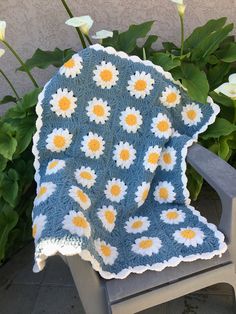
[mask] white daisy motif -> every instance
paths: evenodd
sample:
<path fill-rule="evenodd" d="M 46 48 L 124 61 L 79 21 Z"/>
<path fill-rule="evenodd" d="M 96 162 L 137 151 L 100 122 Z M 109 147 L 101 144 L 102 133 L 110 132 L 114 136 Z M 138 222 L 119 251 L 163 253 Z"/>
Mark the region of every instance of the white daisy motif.
<path fill-rule="evenodd" d="M 113 160 L 117 161 L 116 162 L 117 167 L 121 167 L 122 169 L 126 168 L 127 169 L 133 164 L 136 157 L 136 151 L 133 146 L 127 142 L 125 142 L 125 143 L 121 141 L 119 144 L 115 145 L 115 149 L 113 152 Z"/>
<path fill-rule="evenodd" d="M 136 196 L 135 201 L 138 205 L 138 207 L 142 206 L 144 203 L 148 195 L 150 188 L 150 183 L 145 182 L 141 182 L 143 183 L 139 186 L 138 187 L 136 192 L 135 193 Z"/>
<path fill-rule="evenodd" d="M 171 136 L 172 132 L 171 123 L 166 114 L 159 113 L 156 117 L 152 119 L 151 130 L 154 134 L 155 136 L 160 138 L 164 138 L 168 139 Z"/>
<path fill-rule="evenodd" d="M 42 184 L 38 187 L 37 192 L 36 199 L 35 197 L 34 204 L 36 206 L 40 204 L 40 203 L 45 201 L 55 192 L 56 188 L 56 184 L 55 184 L 51 182 L 43 182 L 45 183 L 40 183 Z"/>
<path fill-rule="evenodd" d="M 66 150 L 70 145 L 71 144 L 73 135 L 69 133 L 68 129 L 64 129 L 61 128 L 57 129 L 53 129 L 52 133 L 50 133 L 47 137 L 46 141 L 47 145 L 46 146 L 47 149 L 53 152 L 61 152 Z"/>
<path fill-rule="evenodd" d="M 64 160 L 54 159 L 50 161 L 47 166 L 46 171 L 46 175 L 49 175 L 57 173 L 58 171 L 64 168 L 66 164 Z"/>
<path fill-rule="evenodd" d="M 115 66 L 110 62 L 108 62 L 102 61 L 100 65 L 97 65 L 95 70 L 93 71 L 94 75 L 93 80 L 95 81 L 97 86 L 101 87 L 102 89 L 106 88 L 109 89 L 113 87 L 116 83 L 118 81 L 118 77 L 119 73 Z"/>
<path fill-rule="evenodd" d="M 149 73 L 145 73 L 143 70 L 141 73 L 138 71 L 136 71 L 134 75 L 131 75 L 130 79 L 128 82 L 127 90 L 130 92 L 131 96 L 135 96 L 135 98 L 142 98 L 142 100 L 146 96 L 150 94 L 150 92 L 153 88 L 154 81 Z"/>
<path fill-rule="evenodd" d="M 134 252 L 143 256 L 147 255 L 150 256 L 154 254 L 158 254 L 161 247 L 162 247 L 162 243 L 160 239 L 157 237 L 147 237 L 143 236 L 143 237 L 136 239 L 134 244 L 132 244 L 132 246 L 131 250 Z"/>
<path fill-rule="evenodd" d="M 106 198 L 110 200 L 111 201 L 119 203 L 125 197 L 126 193 L 127 187 L 125 183 L 119 179 L 117 179 L 113 178 L 112 180 L 108 180 L 104 193 L 105 193 Z"/>
<path fill-rule="evenodd" d="M 59 71 L 62 76 L 64 74 L 67 78 L 72 77 L 70 78 L 75 78 L 77 75 L 81 73 L 81 69 L 83 68 L 82 61 L 83 61 L 81 57 L 77 54 L 74 54 L 68 61 L 64 63 L 64 64 L 60 69 Z"/>
<path fill-rule="evenodd" d="M 138 216 L 134 216 L 136 217 L 130 217 L 128 221 L 127 221 L 125 225 L 125 230 L 126 228 L 127 233 L 138 234 L 136 233 L 141 233 L 148 230 L 149 226 L 150 226 L 150 222 L 148 218 L 149 217 Z"/>
<path fill-rule="evenodd" d="M 153 173 L 156 169 L 158 165 L 159 160 L 161 153 L 161 149 L 159 146 L 155 145 L 156 146 L 150 146 L 145 154 L 144 159 L 143 165 L 144 165 L 145 170 L 148 170 Z"/>
<path fill-rule="evenodd" d="M 97 214 L 102 223 L 104 227 L 107 231 L 112 232 L 115 226 L 115 222 L 117 213 L 113 206 L 109 205 L 111 206 L 102 206 L 102 208 L 98 209 L 98 210 Z"/>
<path fill-rule="evenodd" d="M 197 247 L 198 245 L 202 245 L 205 237 L 204 233 L 200 228 L 196 227 L 188 227 L 186 228 L 181 228 L 180 230 L 176 230 L 173 235 L 174 238 L 178 243 L 183 244 L 188 247 L 190 246 Z"/>
<path fill-rule="evenodd" d="M 93 158 L 97 159 L 102 155 L 105 147 L 105 142 L 101 136 L 100 136 L 96 133 L 89 132 L 89 134 L 83 137 L 83 139 L 81 143 L 82 144 L 81 149 L 85 154 L 86 157 L 90 157 L 92 160 Z"/>
<path fill-rule="evenodd" d="M 176 150 L 172 147 L 168 146 L 170 147 L 168 147 L 162 151 L 160 158 L 160 166 L 162 170 L 170 171 L 173 170 L 174 166 L 175 166 L 177 157 L 176 156 Z"/>
<path fill-rule="evenodd" d="M 169 86 L 164 89 L 166 90 L 162 92 L 162 96 L 160 98 L 161 103 L 168 108 L 170 108 L 174 107 L 180 103 L 181 99 L 180 92 L 177 88 L 172 86 Z"/>
<path fill-rule="evenodd" d="M 108 119 L 110 115 L 110 106 L 108 106 L 107 101 L 103 101 L 100 97 L 100 99 L 98 99 L 95 97 L 90 101 L 87 103 L 89 104 L 86 108 L 88 117 L 92 123 L 93 121 L 97 124 L 102 123 L 100 124 L 104 124 Z"/>
<path fill-rule="evenodd" d="M 192 126 L 196 125 L 200 122 L 202 117 L 203 117 L 201 110 L 198 104 L 192 103 L 193 104 L 189 104 L 183 107 L 183 109 L 181 113 L 182 117 L 182 119 L 185 125 Z"/>
<path fill-rule="evenodd" d="M 46 215 L 39 214 L 39 215 L 34 218 L 32 228 L 32 235 L 36 242 L 40 238 L 43 230 L 47 221 L 47 219 Z"/>
<path fill-rule="evenodd" d="M 118 256 L 118 253 L 117 248 L 112 246 L 104 241 L 98 239 L 94 241 L 95 248 L 100 256 L 101 256 L 105 265 L 113 265 Z"/>
<path fill-rule="evenodd" d="M 173 209 L 164 210 L 161 212 L 160 219 L 166 223 L 167 224 L 179 224 L 180 222 L 184 222 L 185 218 L 185 213 L 181 210 L 175 209 L 177 208 L 171 208 Z"/>
<path fill-rule="evenodd" d="M 64 218 L 63 222 L 62 223 L 62 228 L 69 231 L 71 234 L 75 234 L 79 236 L 84 236 L 88 238 L 89 238 L 91 234 L 91 230 L 90 225 L 83 213 L 81 211 L 77 212 L 73 210 L 71 210 Z"/>
<path fill-rule="evenodd" d="M 73 91 L 68 91 L 67 87 L 63 89 L 59 88 L 56 93 L 52 95 L 52 99 L 50 101 L 51 106 L 51 110 L 56 113 L 57 116 L 62 116 L 63 118 L 67 117 L 69 118 L 74 113 L 75 109 L 77 106 L 77 98 L 73 96 Z"/>
<path fill-rule="evenodd" d="M 128 132 L 129 133 L 136 133 L 138 129 L 139 129 L 143 122 L 142 117 L 139 110 L 136 110 L 133 106 L 132 108 L 128 107 L 123 111 L 121 112 L 120 119 L 120 124 L 124 130 Z"/>
<path fill-rule="evenodd" d="M 75 200 L 81 207 L 82 209 L 87 210 L 91 205 L 91 201 L 87 194 L 81 189 L 80 188 L 75 186 L 71 186 L 70 190 L 69 191 L 69 196 Z"/>
<path fill-rule="evenodd" d="M 155 200 L 161 204 L 164 203 L 170 203 L 174 201 L 175 199 L 176 193 L 174 192 L 174 188 L 172 184 L 169 182 L 165 181 L 161 181 L 156 187 L 154 193 L 153 192 L 154 198 Z"/>
<path fill-rule="evenodd" d="M 75 173 L 75 177 L 78 183 L 82 185 L 84 187 L 90 188 L 95 184 L 97 176 L 94 170 L 93 171 L 90 167 L 86 167 L 82 166 L 82 167 L 76 170 Z"/>

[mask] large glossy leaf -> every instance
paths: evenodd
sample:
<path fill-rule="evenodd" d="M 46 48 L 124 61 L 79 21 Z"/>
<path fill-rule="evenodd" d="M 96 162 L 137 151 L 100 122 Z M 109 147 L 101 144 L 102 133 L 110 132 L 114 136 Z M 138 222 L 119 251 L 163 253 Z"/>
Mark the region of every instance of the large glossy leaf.
<path fill-rule="evenodd" d="M 14 103 L 18 100 L 16 98 L 10 95 L 7 95 L 0 100 L 0 105 L 3 105 L 9 103 Z"/>
<path fill-rule="evenodd" d="M 215 92 L 211 92 L 210 95 L 214 101 L 221 105 L 222 105 L 226 107 L 232 108 L 236 107 L 236 105 L 233 103 L 236 102 L 227 96 L 221 93 L 219 94 Z"/>
<path fill-rule="evenodd" d="M 18 193 L 18 182 L 17 172 L 13 169 L 11 169 L 7 172 L 3 172 L 1 176 L 0 185 L 0 195 L 10 206 L 14 207 L 16 204 Z M 14 177 L 13 178 L 13 174 L 14 172 L 16 176 Z"/>
<path fill-rule="evenodd" d="M 228 63 L 231 63 L 236 61 L 236 44 L 234 41 L 233 43 L 229 43 L 226 47 L 226 45 L 220 49 L 216 52 L 216 56 L 221 60 Z"/>
<path fill-rule="evenodd" d="M 11 160 L 14 153 L 16 149 L 17 143 L 17 142 L 15 138 L 15 132 L 11 125 L 6 123 L 0 123 L 0 155 L 1 155 L 5 158 Z"/>
<path fill-rule="evenodd" d="M 214 66 L 211 67 L 207 73 L 208 81 L 209 79 L 210 89 L 213 90 L 223 83 L 226 77 L 227 80 L 230 68 L 230 64 L 222 62 L 220 62 Z"/>
<path fill-rule="evenodd" d="M 159 36 L 153 35 L 149 35 L 147 38 L 147 39 L 143 45 L 139 47 L 140 46 L 136 46 L 134 50 L 133 49 L 132 54 L 139 56 L 141 58 L 143 58 L 143 49 L 145 49 L 145 51 L 147 59 L 149 59 L 151 53 L 153 49 L 152 50 L 152 45 L 157 41 L 158 37 Z"/>
<path fill-rule="evenodd" d="M 180 65 L 180 60 L 172 55 L 168 53 L 161 52 L 157 52 L 153 54 L 150 59 L 154 64 L 159 65 L 166 71 L 169 71 L 176 67 Z"/>
<path fill-rule="evenodd" d="M 201 190 L 203 182 L 203 179 L 197 171 L 193 168 L 189 166 L 188 165 L 187 172 L 188 181 L 187 185 L 188 189 L 189 190 L 191 199 L 195 201 L 197 198 Z"/>
<path fill-rule="evenodd" d="M 201 137 L 204 139 L 214 138 L 218 138 L 221 136 L 229 135 L 231 133 L 235 131 L 236 131 L 236 126 L 228 121 L 228 120 L 221 118 L 216 118 L 216 120 L 213 124 L 208 127 L 207 131 L 202 134 Z"/>

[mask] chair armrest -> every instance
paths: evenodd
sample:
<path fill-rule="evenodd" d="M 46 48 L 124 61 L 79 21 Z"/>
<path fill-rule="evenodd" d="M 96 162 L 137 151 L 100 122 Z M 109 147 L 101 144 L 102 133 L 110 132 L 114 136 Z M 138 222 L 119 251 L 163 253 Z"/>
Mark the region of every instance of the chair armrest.
<path fill-rule="evenodd" d="M 187 160 L 194 168 L 216 191 L 221 199 L 222 209 L 222 214 L 219 227 L 221 231 L 225 234 L 227 243 L 231 244 L 232 241 L 236 242 L 236 170 L 223 160 L 216 155 L 211 152 L 198 144 L 194 144 L 194 145 L 190 147 L 188 151 Z"/>

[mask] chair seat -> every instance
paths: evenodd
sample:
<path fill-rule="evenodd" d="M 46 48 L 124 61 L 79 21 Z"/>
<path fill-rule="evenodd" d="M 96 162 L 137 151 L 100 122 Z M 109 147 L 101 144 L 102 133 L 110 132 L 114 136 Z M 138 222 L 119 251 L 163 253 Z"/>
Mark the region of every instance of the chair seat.
<path fill-rule="evenodd" d="M 166 285 L 193 275 L 199 273 L 231 263 L 230 253 L 228 251 L 220 257 L 217 256 L 209 260 L 199 260 L 192 262 L 182 262 L 176 267 L 166 267 L 163 271 L 159 272 L 153 271 L 147 271 L 142 274 L 131 274 L 126 278 L 121 280 L 117 279 L 107 280 L 105 282 L 107 292 L 107 296 L 110 302 L 113 303 L 140 293 L 149 290 L 156 289 L 159 287 Z"/>

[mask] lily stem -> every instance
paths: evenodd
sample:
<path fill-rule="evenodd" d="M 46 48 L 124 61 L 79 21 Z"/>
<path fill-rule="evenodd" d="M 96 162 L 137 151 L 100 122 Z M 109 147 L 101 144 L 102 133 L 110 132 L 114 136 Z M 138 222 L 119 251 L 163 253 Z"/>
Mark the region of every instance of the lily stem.
<path fill-rule="evenodd" d="M 20 98 L 16 90 L 11 82 L 2 69 L 0 69 L 0 72 L 1 74 L 5 79 L 11 88 L 17 99 L 18 101 Z"/>
<path fill-rule="evenodd" d="M 13 48 L 7 41 L 3 40 L 2 43 L 9 49 L 19 62 L 25 71 L 36 88 L 39 87 L 36 81 L 32 75 L 30 71 L 24 62 L 18 54 Z"/>
<path fill-rule="evenodd" d="M 78 34 L 83 48 L 86 48 L 86 44 L 82 33 L 78 27 L 76 27 L 76 30 Z M 73 18 L 73 15 L 65 0 L 61 0 L 62 3 L 70 18 Z"/>
<path fill-rule="evenodd" d="M 85 37 L 90 45 L 92 45 L 93 44 L 88 35 L 84 34 Z"/>
<path fill-rule="evenodd" d="M 180 16 L 181 30 L 181 46 L 180 59 L 183 55 L 184 49 L 184 18 L 182 14 L 178 15 Z"/>

